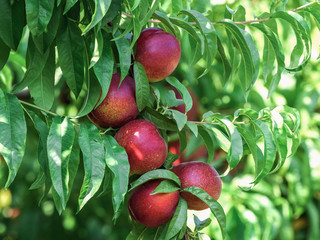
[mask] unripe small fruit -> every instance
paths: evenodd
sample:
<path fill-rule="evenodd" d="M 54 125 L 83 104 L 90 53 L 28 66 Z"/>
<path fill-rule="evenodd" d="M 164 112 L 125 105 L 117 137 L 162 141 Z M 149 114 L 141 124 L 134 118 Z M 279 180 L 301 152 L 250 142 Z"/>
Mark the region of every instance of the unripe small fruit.
<path fill-rule="evenodd" d="M 130 165 L 130 174 L 142 174 L 149 171 L 159 168 L 163 164 L 166 159 L 168 150 L 167 145 L 156 126 L 151 122 L 146 120 L 140 119 L 129 122 L 126 124 L 116 133 L 115 138 L 119 145 L 121 145 L 126 151 Z"/>
<path fill-rule="evenodd" d="M 173 216 L 179 201 L 180 196 L 178 191 L 167 193 L 159 193 L 150 195 L 156 188 L 162 180 L 154 180 L 147 182 L 136 188 L 130 197 L 128 203 L 128 210 L 132 219 L 138 222 L 147 227 L 158 227 L 164 224 L 170 220 Z"/>
<path fill-rule="evenodd" d="M 209 194 L 213 198 L 217 201 L 221 193 L 221 180 L 216 170 L 210 165 L 206 163 L 202 162 L 185 162 L 187 163 L 182 163 L 175 167 L 171 170 L 179 177 L 181 184 L 181 189 L 194 186 L 201 188 Z M 208 205 L 202 201 L 202 200 L 188 192 L 182 192 L 181 195 L 187 202 L 188 206 L 188 209 L 195 210 L 203 210 L 208 208 Z"/>
<path fill-rule="evenodd" d="M 159 81 L 167 77 L 174 71 L 178 64 L 180 59 L 181 53 L 181 49 L 179 41 L 171 34 L 166 32 L 161 29 L 157 28 L 147 28 L 141 32 L 136 44 L 136 51 L 135 58 L 138 62 L 142 64 L 145 70 L 147 76 L 150 82 L 154 82 Z"/>
<path fill-rule="evenodd" d="M 89 119 L 95 124 L 103 128 L 113 127 L 114 128 L 121 127 L 126 123 L 136 118 L 139 112 L 137 106 L 135 96 L 135 82 L 133 78 L 126 76 L 120 86 L 119 85 L 122 74 L 116 73 L 112 75 L 112 77 L 108 93 L 105 98 L 97 108 L 91 111 L 88 115 Z"/>

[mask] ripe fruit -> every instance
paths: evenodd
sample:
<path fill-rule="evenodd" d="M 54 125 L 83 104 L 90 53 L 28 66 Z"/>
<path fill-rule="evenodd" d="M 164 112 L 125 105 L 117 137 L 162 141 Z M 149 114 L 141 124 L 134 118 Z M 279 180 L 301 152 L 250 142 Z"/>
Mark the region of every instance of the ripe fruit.
<path fill-rule="evenodd" d="M 128 155 L 130 166 L 130 174 L 142 174 L 151 170 L 157 169 L 163 164 L 166 159 L 167 155 L 167 145 L 156 126 L 152 122 L 145 120 L 140 119 L 132 121 L 122 126 L 115 136 L 116 141 L 123 147 L 124 147 Z"/>
<path fill-rule="evenodd" d="M 205 191 L 212 197 L 217 201 L 221 193 L 221 180 L 217 172 L 213 167 L 206 163 L 200 162 L 188 162 L 184 163 L 178 165 L 178 166 L 174 167 L 172 171 L 178 176 L 181 182 L 181 189 L 193 186 L 201 188 Z M 203 210 L 209 207 L 206 204 L 201 200 L 197 197 L 191 194 L 192 193 L 182 192 L 181 195 L 187 202 L 188 206 L 188 209 L 197 210 Z"/>
<path fill-rule="evenodd" d="M 193 121 L 197 119 L 199 109 L 198 104 L 198 100 L 196 96 L 193 91 L 189 88 L 188 89 L 188 90 L 191 96 L 193 102 L 193 106 L 192 107 L 187 113 L 187 118 L 189 121 Z M 182 112 L 180 113 L 185 113 L 186 109 L 185 104 L 181 104 L 181 105 L 174 107 L 169 108 L 172 109 Z M 174 91 L 177 99 L 182 99 L 182 97 L 181 95 L 177 89 L 171 86 L 170 85 L 169 89 Z"/>
<path fill-rule="evenodd" d="M 139 112 L 136 104 L 135 95 L 135 82 L 133 78 L 126 76 L 120 86 L 119 85 L 122 74 L 116 73 L 112 75 L 112 77 L 108 93 L 106 97 L 97 108 L 91 111 L 88 115 L 89 119 L 95 124 L 103 128 L 113 127 L 114 128 L 121 127 L 126 123 L 136 118 Z"/>
<path fill-rule="evenodd" d="M 179 191 L 175 191 L 170 193 L 159 193 L 150 195 L 156 188 L 162 180 L 152 180 L 136 188 L 133 193 L 130 197 L 128 203 L 128 210 L 133 220 L 138 222 L 147 227 L 157 227 L 162 225 L 167 222 L 173 217 L 174 213 L 179 201 Z"/>
<path fill-rule="evenodd" d="M 142 31 L 137 41 L 136 48 L 135 60 L 142 64 L 145 70 L 147 76 L 150 82 L 155 82 L 163 79 L 170 75 L 174 71 L 178 64 L 180 59 L 181 54 L 181 50 L 179 41 L 171 34 L 166 32 L 161 29 L 157 28 L 149 28 Z"/>

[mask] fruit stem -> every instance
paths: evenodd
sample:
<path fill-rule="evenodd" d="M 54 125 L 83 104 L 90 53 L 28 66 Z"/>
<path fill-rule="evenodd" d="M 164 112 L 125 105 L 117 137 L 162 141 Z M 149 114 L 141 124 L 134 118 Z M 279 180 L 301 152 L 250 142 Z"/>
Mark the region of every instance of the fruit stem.
<path fill-rule="evenodd" d="M 236 21 L 233 23 L 238 24 L 245 24 L 257 22 L 262 22 L 266 21 L 270 19 L 270 17 L 266 17 L 268 18 L 261 19 L 257 19 L 246 21 Z M 300 10 L 304 8 L 317 2 L 318 1 L 314 1 L 301 6 L 291 10 L 293 12 L 299 11 Z M 157 20 L 151 19 L 147 21 L 149 22 L 156 23 L 163 23 L 159 20 Z M 132 15 L 127 13 L 123 11 L 122 10 L 122 14 L 126 16 L 131 18 L 133 17 Z M 194 22 L 189 22 L 189 24 L 195 25 L 198 23 Z M 211 24 L 215 24 L 218 22 L 211 22 Z"/>

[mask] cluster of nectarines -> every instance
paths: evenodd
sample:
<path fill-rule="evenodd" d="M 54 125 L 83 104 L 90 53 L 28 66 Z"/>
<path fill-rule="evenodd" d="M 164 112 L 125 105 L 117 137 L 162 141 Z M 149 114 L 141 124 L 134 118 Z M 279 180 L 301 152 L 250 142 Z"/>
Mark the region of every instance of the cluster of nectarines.
<path fill-rule="evenodd" d="M 103 128 L 120 128 L 115 135 L 115 139 L 119 145 L 123 147 L 127 153 L 130 166 L 130 175 L 138 174 L 140 175 L 152 170 L 160 168 L 165 161 L 168 153 L 168 146 L 155 124 L 147 120 L 141 119 L 136 119 L 139 113 L 135 98 L 135 79 L 127 75 L 120 85 L 121 74 L 115 73 L 112 77 L 109 89 L 107 95 L 100 105 L 98 106 L 88 114 L 89 119 L 95 124 Z M 189 193 L 181 193 L 177 191 L 166 193 L 161 193 L 151 194 L 164 179 L 157 179 L 146 182 L 135 189 L 131 195 L 128 204 L 128 209 L 132 219 L 148 227 L 157 227 L 169 221 L 173 217 L 181 195 L 187 202 L 189 209 L 200 210 L 204 209 L 208 207 L 203 201 Z M 147 76 L 150 82 L 158 81 L 170 75 L 176 67 L 179 61 L 181 53 L 179 41 L 172 35 L 158 28 L 151 28 L 143 30 L 137 41 L 135 59 L 143 65 Z M 221 182 L 215 169 L 206 163 L 200 162 L 190 162 L 177 165 L 171 170 L 180 178 L 181 184 L 181 189 L 192 186 L 200 187 L 217 200 L 221 192 Z M 188 120 L 196 118 L 197 112 L 197 101 L 193 93 L 191 94 L 194 103 L 193 107 L 188 113 Z M 173 108 L 184 113 L 185 113 L 185 106 L 183 105 Z M 177 99 L 182 98 L 180 93 L 174 89 Z"/>

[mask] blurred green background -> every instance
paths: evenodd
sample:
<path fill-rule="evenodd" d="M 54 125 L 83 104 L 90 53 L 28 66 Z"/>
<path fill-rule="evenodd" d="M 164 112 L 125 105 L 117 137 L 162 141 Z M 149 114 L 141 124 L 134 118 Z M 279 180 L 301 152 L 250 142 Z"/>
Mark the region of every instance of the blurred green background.
<path fill-rule="evenodd" d="M 320 65 L 317 59 L 319 55 L 320 34 L 313 23 L 312 32 L 314 48 L 311 62 L 301 71 L 294 75 L 287 73 L 283 75 L 279 86 L 270 98 L 266 98 L 268 90 L 261 75 L 248 96 L 248 101 L 245 100 L 240 90 L 239 78 L 225 84 L 222 65 L 219 59 L 215 61 L 209 74 L 200 79 L 196 78 L 202 73 L 205 63 L 203 59 L 193 64 L 193 42 L 186 33 L 182 33 L 182 58 L 174 75 L 195 92 L 199 100 L 201 112 L 212 111 L 232 115 L 237 108 L 251 108 L 257 111 L 266 107 L 274 107 L 284 104 L 298 109 L 301 116 L 301 144 L 296 154 L 286 161 L 285 165 L 277 172 L 268 176 L 251 191 L 245 192 L 238 187 L 247 185 L 254 177 L 254 165 L 250 156 L 243 158 L 238 167 L 223 179 L 223 190 L 219 201 L 227 214 L 227 239 L 287 239 L 316 240 L 320 238 Z M 44 189 L 28 190 L 37 177 L 39 166 L 37 158 L 38 135 L 31 123 L 29 123 L 26 155 L 16 178 L 8 191 L 0 190 L 0 239 L 6 240 L 65 239 L 94 239 L 123 240 L 131 229 L 131 223 L 125 207 L 115 226 L 112 221 L 113 213 L 111 198 L 109 194 L 91 199 L 80 213 L 76 214 L 78 197 L 83 177 L 83 168 L 81 164 L 66 211 L 59 217 L 50 194 L 38 205 Z M 208 16 L 214 21 L 224 18 L 225 4 L 234 9 L 240 4 L 244 6 L 247 12 L 247 19 L 253 19 L 253 14 L 258 15 L 269 9 L 271 1 L 237 1 L 193 0 L 187 1 L 190 8 L 203 12 L 208 11 Z M 0 73 L 0 83 L 2 87 L 21 79 L 25 70 L 25 56 L 28 31 L 17 52 L 12 52 L 7 64 Z M 75 108 L 70 97 L 62 91 L 63 86 L 59 85 L 59 75 L 58 73 L 54 111 L 67 114 Z M 288 29 L 279 27 L 284 51 L 290 53 L 292 46 L 292 32 Z M 213 221 L 204 231 L 210 238 L 221 239 L 218 223 Z M 248 27 L 261 54 L 263 50 L 263 41 L 261 35 Z M 193 223 L 192 214 L 197 214 L 201 220 L 211 216 L 209 211 L 190 212 L 190 227 Z M 302 0 L 288 1 L 287 9 L 293 9 L 306 3 Z M 212 164 L 222 173 L 225 167 L 223 156 Z M 0 158 L 0 181 L 5 179 L 6 167 Z M 161 8 L 170 13 L 171 1 L 162 1 Z"/>

